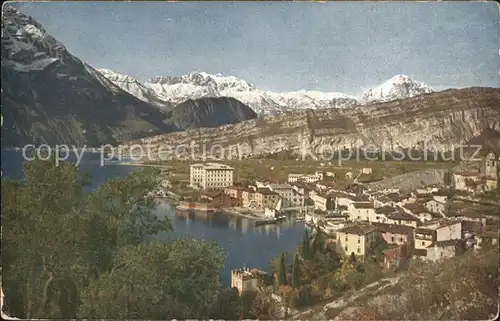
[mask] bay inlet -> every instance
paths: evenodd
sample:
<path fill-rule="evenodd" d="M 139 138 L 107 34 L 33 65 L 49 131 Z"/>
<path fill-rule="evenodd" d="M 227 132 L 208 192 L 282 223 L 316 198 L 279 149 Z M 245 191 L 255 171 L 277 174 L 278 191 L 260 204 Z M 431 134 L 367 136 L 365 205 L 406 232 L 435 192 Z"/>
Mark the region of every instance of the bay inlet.
<path fill-rule="evenodd" d="M 258 268 L 271 273 L 271 261 L 283 252 L 292 253 L 303 237 L 306 228 L 303 222 L 296 222 L 293 217 L 275 225 L 254 226 L 253 221 L 246 218 L 224 213 L 212 213 L 177 211 L 168 199 L 157 199 L 157 206 L 153 212 L 160 217 L 167 217 L 171 219 L 174 229 L 173 231 L 156 235 L 155 237 L 161 240 L 168 241 L 177 237 L 188 235 L 194 238 L 206 241 L 215 241 L 226 251 L 226 263 L 221 275 L 222 282 L 229 286 L 230 282 L 230 270 L 245 266 Z M 101 166 L 99 153 L 85 153 L 79 165 L 80 170 L 90 174 L 92 179 L 91 185 L 86 187 L 86 191 L 92 191 L 107 181 L 114 178 L 122 178 L 135 171 L 141 170 L 141 166 L 129 166 L 112 162 Z M 24 160 L 21 151 L 9 150 L 3 150 L 1 157 L 1 166 L 4 176 L 17 179 L 24 179 L 23 166 Z M 69 161 L 73 161 L 70 156 Z"/>

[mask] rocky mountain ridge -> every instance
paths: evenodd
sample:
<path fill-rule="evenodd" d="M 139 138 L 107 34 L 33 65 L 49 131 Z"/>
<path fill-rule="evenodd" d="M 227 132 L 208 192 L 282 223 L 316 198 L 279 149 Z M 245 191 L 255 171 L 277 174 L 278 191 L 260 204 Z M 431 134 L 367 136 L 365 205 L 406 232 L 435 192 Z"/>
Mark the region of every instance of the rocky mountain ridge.
<path fill-rule="evenodd" d="M 63 44 L 52 37 L 38 22 L 9 6 L 4 6 L 2 16 L 2 47 L 1 66 L 2 88 L 1 92 L 2 114 L 4 122 L 2 129 L 2 144 L 6 147 L 16 147 L 28 144 L 63 144 L 81 146 L 86 145 L 97 146 L 110 143 L 115 144 L 137 138 L 198 127 L 211 127 L 253 118 L 256 116 L 250 108 L 240 102 L 223 98 L 211 99 L 202 98 L 193 100 L 177 108 L 159 99 L 153 91 L 141 85 L 131 77 L 124 78 L 107 70 L 98 71 L 68 52 Z M 134 89 L 134 95 L 129 94 Z M 136 94 L 140 89 L 141 95 Z"/>
<path fill-rule="evenodd" d="M 101 74 L 118 87 L 132 95 L 161 109 L 167 109 L 167 110 L 172 108 L 172 104 L 162 99 L 151 89 L 146 87 L 142 84 L 135 78 L 130 76 L 120 74 L 113 71 L 109 69 L 97 69 Z"/>
<path fill-rule="evenodd" d="M 233 76 L 224 76 L 220 74 L 215 75 L 204 72 L 194 72 L 180 76 L 154 76 L 142 85 L 135 78 L 104 70 L 103 74 L 123 89 L 140 98 L 144 96 L 144 91 L 152 92 L 160 99 L 175 104 L 191 99 L 206 97 L 231 97 L 239 100 L 250 107 L 259 114 L 271 114 L 308 109 L 347 108 L 362 104 L 379 101 L 386 101 L 412 97 L 420 94 L 434 92 L 431 88 L 422 83 L 415 81 L 404 75 L 395 76 L 380 86 L 369 90 L 360 98 L 337 92 L 306 91 L 306 90 L 286 92 L 273 92 L 260 89 L 246 81 Z"/>
<path fill-rule="evenodd" d="M 374 102 L 384 102 L 402 98 L 407 98 L 434 92 L 429 86 L 421 82 L 415 81 L 406 75 L 396 75 L 382 84 L 374 88 L 367 90 L 363 95 L 361 102 L 365 103 Z"/>
<path fill-rule="evenodd" d="M 152 148 L 151 152 L 154 156 L 160 146 L 174 148 L 178 146 L 189 146 L 193 143 L 206 146 L 206 150 L 215 145 L 225 146 L 236 157 L 246 157 L 278 152 L 283 150 L 294 151 L 299 155 L 322 152 L 327 154 L 332 150 L 353 149 L 369 146 L 387 150 L 402 148 L 423 147 L 450 150 L 478 135 L 487 129 L 500 130 L 500 88 L 469 88 L 458 90 L 448 90 L 396 101 L 359 106 L 351 109 L 335 109 L 307 110 L 275 116 L 263 116 L 233 125 L 227 125 L 216 128 L 204 128 L 177 133 L 154 136 L 146 139 L 130 141 L 127 145 L 149 143 Z"/>
<path fill-rule="evenodd" d="M 49 35 L 39 23 L 10 6 L 4 6 L 2 14 L 2 98 L 2 114 L 5 118 L 2 130 L 2 143 L 6 146 L 19 146 L 29 143 L 39 144 L 43 143 L 72 144 L 80 145 L 87 144 L 96 145 L 127 140 L 168 131 L 168 126 L 163 122 L 167 117 L 156 108 L 123 91 L 94 69 L 69 53 L 63 44 Z"/>
<path fill-rule="evenodd" d="M 257 114 L 249 107 L 234 98 L 220 97 L 214 97 L 212 98 L 202 98 L 191 100 L 191 99 L 179 104 L 173 109 L 168 122 L 178 130 L 183 130 L 204 127 L 215 127 L 224 125 L 237 123 L 242 121 L 256 118 Z"/>

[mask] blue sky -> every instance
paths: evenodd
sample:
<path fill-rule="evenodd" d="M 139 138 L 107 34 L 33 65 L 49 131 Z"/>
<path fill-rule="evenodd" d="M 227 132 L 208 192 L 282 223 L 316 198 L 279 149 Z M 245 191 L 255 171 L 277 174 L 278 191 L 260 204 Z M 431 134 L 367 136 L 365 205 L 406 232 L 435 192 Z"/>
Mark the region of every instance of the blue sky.
<path fill-rule="evenodd" d="M 500 39 L 499 6 L 494 2 L 387 2 L 383 3 L 363 2 L 305 3 L 281 2 L 191 2 L 187 3 L 87 2 L 40 2 L 11 4 L 41 23 L 49 33 L 65 44 L 71 53 L 97 68 L 107 68 L 136 77 L 143 82 L 154 75 L 179 75 L 194 71 L 202 71 L 240 77 L 261 88 L 275 91 L 308 90 L 335 91 L 357 94 L 398 74 L 405 74 L 438 89 L 454 87 L 485 86 L 500 87 Z"/>

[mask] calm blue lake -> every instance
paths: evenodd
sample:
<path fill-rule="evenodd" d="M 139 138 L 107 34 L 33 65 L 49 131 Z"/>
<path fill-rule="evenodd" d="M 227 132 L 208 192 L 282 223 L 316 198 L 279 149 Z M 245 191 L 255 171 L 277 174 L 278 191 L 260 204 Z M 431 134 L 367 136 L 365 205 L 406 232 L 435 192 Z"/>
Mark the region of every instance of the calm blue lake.
<path fill-rule="evenodd" d="M 256 267 L 269 272 L 271 260 L 283 252 L 292 253 L 303 237 L 305 227 L 302 222 L 298 223 L 292 219 L 273 225 L 254 227 L 250 220 L 221 213 L 212 214 L 179 212 L 173 208 L 167 200 L 160 199 L 155 210 L 159 217 L 168 217 L 172 220 L 174 227 L 173 232 L 159 234 L 155 237 L 165 241 L 180 236 L 189 235 L 200 240 L 215 241 L 226 251 L 227 259 L 225 267 L 221 275 L 224 284 L 230 284 L 230 270 L 245 266 L 251 268 Z M 87 187 L 89 191 L 95 189 L 101 184 L 111 179 L 123 177 L 134 171 L 141 170 L 140 167 L 119 165 L 114 162 L 101 167 L 100 160 L 100 154 L 94 153 L 85 153 L 79 166 L 80 170 L 89 173 L 92 178 L 92 184 Z M 24 178 L 23 169 L 24 158 L 20 151 L 2 151 L 1 158 L 1 166 L 4 176 L 19 179 Z M 69 161 L 75 161 L 77 157 L 70 157 Z"/>

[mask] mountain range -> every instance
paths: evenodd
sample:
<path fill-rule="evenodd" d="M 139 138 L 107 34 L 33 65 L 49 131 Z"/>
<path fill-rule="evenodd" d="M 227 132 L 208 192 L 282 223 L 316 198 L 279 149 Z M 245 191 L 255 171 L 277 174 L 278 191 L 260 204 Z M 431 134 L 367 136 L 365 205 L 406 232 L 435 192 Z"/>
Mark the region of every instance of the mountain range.
<path fill-rule="evenodd" d="M 221 98 L 207 100 L 202 98 L 189 104 L 189 110 L 183 106 L 169 105 L 155 96 L 152 91 L 145 91 L 142 96 L 137 97 L 126 92 L 92 67 L 69 53 L 63 44 L 46 32 L 42 25 L 30 17 L 9 6 L 4 6 L 2 14 L 1 101 L 4 124 L 2 128 L 2 146 L 19 146 L 31 143 L 90 145 L 111 144 L 156 134 L 181 130 L 195 126 L 206 127 L 219 126 L 221 121 L 213 121 L 217 114 L 225 113 L 224 123 L 232 123 L 253 118 L 257 116 L 248 106 Z M 186 116 L 182 113 L 197 114 L 195 121 L 186 121 Z"/>
<path fill-rule="evenodd" d="M 148 144 L 152 157 L 169 157 L 161 154 L 154 153 L 167 145 L 173 151 L 179 146 L 193 145 L 201 146 L 198 151 L 200 156 L 203 151 L 210 151 L 213 146 L 221 146 L 234 157 L 255 157 L 282 152 L 289 152 L 297 157 L 326 154 L 326 159 L 332 151 L 353 150 L 367 148 L 388 151 L 417 148 L 421 150 L 448 151 L 463 147 L 475 137 L 480 137 L 486 133 L 500 132 L 500 88 L 475 88 L 454 89 L 386 102 L 355 106 L 351 108 L 332 108 L 317 110 L 308 109 L 295 112 L 264 116 L 234 124 L 221 126 L 216 128 L 200 128 L 177 133 L 155 135 L 139 141 L 132 141 L 127 144 Z"/>
<path fill-rule="evenodd" d="M 106 69 L 98 69 L 102 74 L 118 86 L 129 93 L 145 101 L 161 106 L 157 101 L 163 101 L 166 106 L 182 102 L 189 99 L 205 97 L 231 97 L 239 100 L 250 107 L 258 114 L 273 114 L 296 110 L 334 108 L 348 108 L 356 105 L 377 102 L 381 102 L 412 97 L 419 95 L 434 92 L 430 87 L 421 82 L 415 81 L 405 75 L 396 75 L 379 86 L 368 90 L 360 98 L 337 92 L 305 91 L 307 90 L 284 92 L 279 93 L 260 89 L 246 81 L 233 76 L 224 76 L 220 74 L 215 75 L 203 72 L 194 72 L 180 76 L 155 76 L 142 84 L 135 78 Z"/>
<path fill-rule="evenodd" d="M 2 15 L 1 106 L 4 123 L 2 130 L 2 143 L 4 147 L 19 146 L 29 143 L 88 145 L 116 144 L 134 141 L 167 142 L 177 144 L 193 136 L 227 144 L 250 143 L 257 154 L 278 151 L 282 147 L 295 149 L 303 141 L 319 144 L 325 141 L 340 146 L 358 146 L 371 141 L 380 144 L 389 140 L 392 146 L 411 146 L 427 140 L 443 145 L 465 141 L 487 129 L 500 130 L 500 104 L 499 89 L 485 88 L 474 88 L 436 92 L 424 84 L 404 75 L 398 75 L 356 97 L 336 92 L 296 91 L 277 93 L 260 89 L 244 80 L 234 77 L 195 72 L 180 76 L 156 76 L 143 83 L 134 78 L 106 69 L 96 69 L 71 54 L 63 44 L 47 33 L 39 23 L 9 6 L 4 6 Z"/>

